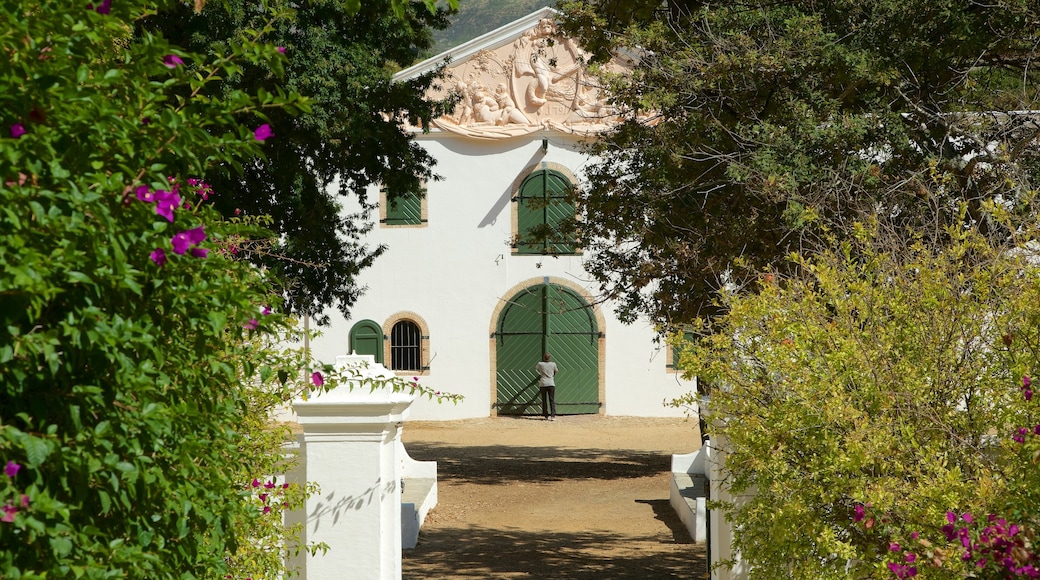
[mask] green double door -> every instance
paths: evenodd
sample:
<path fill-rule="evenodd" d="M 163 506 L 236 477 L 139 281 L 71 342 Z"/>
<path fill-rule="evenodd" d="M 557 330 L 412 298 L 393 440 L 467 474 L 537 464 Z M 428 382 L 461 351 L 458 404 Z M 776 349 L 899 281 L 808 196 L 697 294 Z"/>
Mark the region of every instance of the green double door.
<path fill-rule="evenodd" d="M 541 399 L 535 366 L 545 352 L 549 352 L 560 369 L 556 377 L 556 401 L 558 414 L 591 414 L 599 412 L 599 329 L 591 306 L 576 292 L 558 285 L 546 283 L 523 289 L 511 298 L 500 314 L 495 330 L 496 353 L 497 408 L 500 415 L 541 415 Z"/>

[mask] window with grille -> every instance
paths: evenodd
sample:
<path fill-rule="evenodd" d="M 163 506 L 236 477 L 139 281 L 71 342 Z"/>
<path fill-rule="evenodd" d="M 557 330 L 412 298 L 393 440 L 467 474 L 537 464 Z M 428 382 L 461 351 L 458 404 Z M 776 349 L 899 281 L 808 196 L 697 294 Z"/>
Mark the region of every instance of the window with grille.
<path fill-rule="evenodd" d="M 422 371 L 422 338 L 419 326 L 412 321 L 402 320 L 393 325 L 391 332 L 391 370 Z"/>
<path fill-rule="evenodd" d="M 573 229 L 575 220 L 574 185 L 566 176 L 554 170 L 545 169 L 534 172 L 526 178 L 519 189 L 517 197 L 517 222 L 516 251 L 520 254 L 576 254 L 577 250 Z"/>

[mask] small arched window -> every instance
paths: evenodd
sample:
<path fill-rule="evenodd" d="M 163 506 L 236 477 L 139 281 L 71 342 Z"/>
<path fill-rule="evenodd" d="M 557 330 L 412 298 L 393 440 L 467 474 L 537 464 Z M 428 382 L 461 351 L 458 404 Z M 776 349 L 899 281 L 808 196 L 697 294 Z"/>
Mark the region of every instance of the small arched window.
<path fill-rule="evenodd" d="M 390 369 L 396 371 L 422 371 L 422 335 L 419 327 L 415 322 L 408 320 L 400 320 L 392 327 L 390 339 L 391 343 L 390 354 L 391 361 Z"/>

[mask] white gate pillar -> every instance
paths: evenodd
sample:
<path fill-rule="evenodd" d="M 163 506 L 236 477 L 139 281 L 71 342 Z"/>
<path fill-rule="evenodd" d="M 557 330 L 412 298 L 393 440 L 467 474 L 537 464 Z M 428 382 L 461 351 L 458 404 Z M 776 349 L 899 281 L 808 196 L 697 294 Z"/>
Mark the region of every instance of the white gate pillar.
<path fill-rule="evenodd" d="M 305 472 L 301 479 L 319 485 L 319 491 L 306 500 L 306 526 L 303 538 L 306 544 L 323 542 L 329 546 L 327 553 L 306 556 L 306 580 L 335 580 L 345 578 L 364 580 L 393 580 L 401 578 L 401 494 L 402 462 L 398 454 L 402 423 L 405 412 L 413 400 L 412 396 L 379 389 L 372 393 L 367 385 L 355 385 L 353 389 L 342 386 L 304 401 L 295 401 L 293 405 L 299 422 L 303 429 L 300 466 Z"/>

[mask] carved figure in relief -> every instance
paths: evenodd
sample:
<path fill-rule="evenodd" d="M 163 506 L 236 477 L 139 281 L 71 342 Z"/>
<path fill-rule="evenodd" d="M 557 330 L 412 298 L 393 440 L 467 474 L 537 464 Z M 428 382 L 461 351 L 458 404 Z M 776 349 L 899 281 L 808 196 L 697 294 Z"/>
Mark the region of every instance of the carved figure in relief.
<path fill-rule="evenodd" d="M 497 125 L 514 124 L 530 124 L 530 122 L 524 114 L 516 107 L 515 103 L 509 93 L 507 87 L 504 83 L 500 83 L 496 88 L 496 99 L 498 107 L 501 112 L 496 123 Z"/>
<path fill-rule="evenodd" d="M 499 108 L 498 102 L 489 94 L 483 84 L 475 82 L 472 87 L 472 100 L 473 116 L 478 123 L 495 123 L 499 116 L 498 112 Z"/>
<path fill-rule="evenodd" d="M 571 75 L 580 73 L 580 65 L 576 60 L 568 67 L 562 70 L 555 70 L 559 59 L 549 57 L 545 52 L 554 45 L 553 39 L 556 35 L 555 23 L 550 19 L 542 19 L 537 26 L 526 32 L 514 43 L 515 55 L 513 62 L 515 77 L 530 75 L 535 77 L 535 83 L 528 87 L 525 95 L 527 104 L 536 109 L 547 103 L 551 96 L 555 96 L 557 100 L 569 100 L 567 95 L 554 93 L 554 84 L 561 79 Z M 578 53 L 572 39 L 566 38 L 558 40 L 567 56 L 572 58 Z"/>
<path fill-rule="evenodd" d="M 470 122 L 473 118 L 472 95 L 469 87 L 465 82 L 458 80 L 455 84 L 455 91 L 461 98 L 456 107 L 455 115 L 453 119 L 457 124 L 462 125 Z"/>

